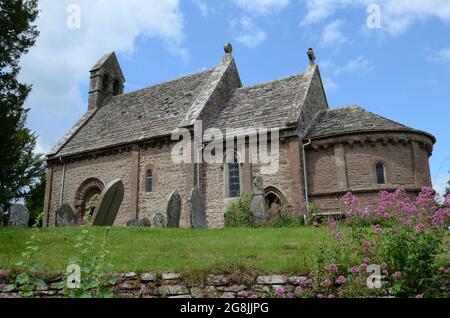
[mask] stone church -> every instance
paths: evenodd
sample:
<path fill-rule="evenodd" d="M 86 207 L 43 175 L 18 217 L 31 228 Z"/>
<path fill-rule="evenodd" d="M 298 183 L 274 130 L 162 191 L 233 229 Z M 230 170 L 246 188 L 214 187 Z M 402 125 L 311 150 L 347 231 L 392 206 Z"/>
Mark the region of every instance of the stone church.
<path fill-rule="evenodd" d="M 334 213 L 339 211 L 339 198 L 349 191 L 368 201 L 374 198 L 380 190 L 393 190 L 401 186 L 412 194 L 418 193 L 422 186 L 431 186 L 429 161 L 436 138 L 428 133 L 411 128 L 369 112 L 356 105 L 330 109 L 313 51 L 308 49 L 309 64 L 302 73 L 252 86 L 243 87 L 232 53 L 231 45 L 226 45 L 224 56 L 216 67 L 194 74 L 129 93 L 124 93 L 125 78 L 115 54 L 111 53 L 104 56 L 90 69 L 90 85 L 87 111 L 66 135 L 52 148 L 47 157 L 48 171 L 44 211 L 44 226 L 55 226 L 57 207 L 67 202 L 80 216 L 85 213 L 87 203 L 112 180 L 121 179 L 126 190 L 114 225 L 123 226 L 129 220 L 153 217 L 157 212 L 165 214 L 168 196 L 175 190 L 179 191 L 182 200 L 181 227 L 190 227 L 190 216 L 187 206 L 190 191 L 196 186 L 201 190 L 208 226 L 212 228 L 223 226 L 227 206 L 242 193 L 251 193 L 253 178 L 262 174 L 261 164 L 237 159 L 222 163 L 174 163 L 171 154 L 175 142 L 171 137 L 173 131 L 182 128 L 194 132 L 194 123 L 201 120 L 203 129 L 214 128 L 221 130 L 232 128 L 253 127 L 276 128 L 279 132 L 279 163 L 277 173 L 262 175 L 265 196 L 269 204 L 274 202 L 290 207 L 307 202 L 314 203 L 320 213 Z M 248 157 L 249 136 L 243 136 L 245 143 L 244 157 Z M 199 147 L 192 147 L 192 152 L 201 151 L 207 142 Z"/>

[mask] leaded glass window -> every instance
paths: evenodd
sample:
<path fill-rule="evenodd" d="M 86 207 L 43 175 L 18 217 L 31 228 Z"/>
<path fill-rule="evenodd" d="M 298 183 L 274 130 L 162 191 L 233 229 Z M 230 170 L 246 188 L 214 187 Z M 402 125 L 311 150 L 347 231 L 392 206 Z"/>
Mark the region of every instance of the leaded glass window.
<path fill-rule="evenodd" d="M 146 179 L 146 192 L 152 192 L 153 190 L 153 177 L 152 170 L 148 170 L 147 172 Z"/>
<path fill-rule="evenodd" d="M 239 196 L 241 191 L 240 186 L 240 165 L 238 161 L 237 163 L 237 158 L 235 158 L 234 162 L 228 163 L 228 197 L 233 198 L 237 197 Z"/>
<path fill-rule="evenodd" d="M 376 166 L 376 171 L 377 183 L 380 184 L 384 184 L 386 183 L 385 172 L 385 168 L 383 164 L 381 163 L 377 163 Z"/>

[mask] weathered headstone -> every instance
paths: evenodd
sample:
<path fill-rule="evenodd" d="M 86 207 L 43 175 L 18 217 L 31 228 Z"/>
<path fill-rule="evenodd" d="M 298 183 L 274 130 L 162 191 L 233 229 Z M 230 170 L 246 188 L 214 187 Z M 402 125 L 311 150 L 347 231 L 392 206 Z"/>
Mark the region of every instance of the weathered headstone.
<path fill-rule="evenodd" d="M 9 212 L 9 216 L 8 225 L 12 227 L 26 227 L 28 226 L 29 216 L 29 212 L 25 206 L 21 204 L 14 204 L 10 206 Z"/>
<path fill-rule="evenodd" d="M 260 176 L 258 176 L 253 179 L 253 183 L 251 200 L 250 204 L 251 220 L 253 225 L 261 225 L 268 217 L 268 210 L 263 188 L 263 178 Z"/>
<path fill-rule="evenodd" d="M 73 226 L 75 223 L 75 214 L 70 205 L 66 203 L 65 203 L 59 207 L 56 211 L 56 226 L 59 227 Z"/>
<path fill-rule="evenodd" d="M 206 215 L 203 203 L 203 196 L 198 188 L 193 188 L 190 194 L 188 201 L 188 211 L 190 212 L 191 224 L 192 228 L 207 228 L 207 222 Z"/>
<path fill-rule="evenodd" d="M 167 227 L 170 228 L 179 228 L 181 212 L 181 199 L 180 195 L 178 191 L 173 191 L 170 195 L 168 199 L 167 210 L 166 209 L 167 221 Z"/>
<path fill-rule="evenodd" d="M 159 228 L 160 228 L 164 227 L 165 223 L 164 216 L 163 214 L 158 212 L 159 213 L 155 213 L 153 217 L 152 227 Z"/>
<path fill-rule="evenodd" d="M 140 220 L 135 219 L 127 221 L 126 226 L 129 227 L 139 227 L 139 221 Z"/>
<path fill-rule="evenodd" d="M 144 217 L 143 219 L 139 220 L 136 219 L 130 220 L 126 223 L 127 227 L 151 227 L 150 222 L 148 218 Z"/>
<path fill-rule="evenodd" d="M 93 216 L 93 226 L 111 226 L 113 225 L 122 202 L 124 195 L 124 187 L 123 182 L 119 179 L 117 179 L 108 184 L 102 192 L 98 200 L 98 207 L 95 212 Z"/>
<path fill-rule="evenodd" d="M 147 218 L 146 217 L 142 218 L 139 222 L 139 226 L 142 227 L 150 227 L 151 225 L 150 220 Z"/>

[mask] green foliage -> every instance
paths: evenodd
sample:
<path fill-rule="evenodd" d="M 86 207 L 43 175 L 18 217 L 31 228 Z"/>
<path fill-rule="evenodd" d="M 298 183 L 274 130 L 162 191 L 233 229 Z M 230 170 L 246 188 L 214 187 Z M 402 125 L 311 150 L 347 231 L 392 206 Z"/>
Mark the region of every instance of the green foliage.
<path fill-rule="evenodd" d="M 227 211 L 225 217 L 225 227 L 251 227 L 250 199 L 248 194 L 244 193 L 239 198 L 236 202 L 231 203 L 227 208 Z"/>
<path fill-rule="evenodd" d="M 269 211 L 269 216 L 267 220 L 263 225 L 263 227 L 271 227 L 275 228 L 282 227 L 292 227 L 304 225 L 304 211 L 290 207 L 285 207 L 277 204 L 273 204 Z"/>
<path fill-rule="evenodd" d="M 426 291 L 432 282 L 435 273 L 437 273 L 436 258 L 442 248 L 442 238 L 439 232 L 432 232 L 418 233 L 410 229 L 399 229 L 396 231 L 383 236 L 383 259 L 387 260 L 388 267 L 394 272 L 398 271 L 401 272 L 401 278 L 393 285 L 393 290 L 396 294 L 406 296 L 412 292 Z M 428 296 L 435 296 L 430 294 Z"/>
<path fill-rule="evenodd" d="M 116 280 L 113 274 L 113 267 L 110 262 L 111 254 L 109 247 L 109 234 L 110 228 L 106 228 L 102 242 L 99 246 L 95 244 L 95 240 L 93 236 L 90 232 L 90 228 L 82 228 L 81 234 L 77 236 L 74 248 L 79 251 L 81 256 L 72 258 L 69 264 L 75 264 L 80 266 L 81 272 L 81 281 L 80 288 L 74 289 L 65 288 L 65 293 L 68 297 L 75 298 L 113 298 L 113 293 L 107 288 L 116 283 Z"/>
<path fill-rule="evenodd" d="M 26 118 L 28 110 L 23 107 L 25 101 L 31 89 L 28 85 L 19 83 L 17 79 L 20 69 L 19 65 L 20 59 L 34 45 L 38 32 L 34 23 L 38 15 L 37 0 L 0 0 L 0 18 L 1 24 L 0 35 L 0 146 L 2 153 L 0 157 L 0 207 L 7 207 L 11 199 L 23 197 L 26 187 L 32 185 L 42 168 L 42 157 L 33 153 L 37 136 L 25 127 Z"/>
<path fill-rule="evenodd" d="M 39 176 L 34 184 L 30 186 L 30 190 L 28 192 L 25 197 L 25 205 L 30 213 L 30 220 L 29 222 L 33 224 L 37 221 L 38 225 L 42 227 L 42 210 L 44 205 L 44 201 L 46 182 L 46 175 L 45 170 L 42 166 L 42 168 L 39 172 Z"/>
<path fill-rule="evenodd" d="M 29 239 L 26 243 L 25 251 L 21 255 L 22 259 L 14 265 L 20 268 L 22 273 L 16 276 L 15 284 L 7 285 L 5 291 L 10 291 L 14 289 L 19 290 L 19 296 L 27 298 L 33 297 L 33 288 L 45 285 L 45 282 L 37 277 L 38 266 L 35 260 L 36 256 L 40 254 L 40 248 L 39 246 L 40 240 L 38 237 L 39 228 L 39 224 L 37 222 L 33 225 L 31 234 Z"/>
<path fill-rule="evenodd" d="M 447 183 L 448 186 L 447 186 L 445 190 L 444 197 L 448 196 L 449 194 L 450 196 L 450 176 L 449 179 Z"/>

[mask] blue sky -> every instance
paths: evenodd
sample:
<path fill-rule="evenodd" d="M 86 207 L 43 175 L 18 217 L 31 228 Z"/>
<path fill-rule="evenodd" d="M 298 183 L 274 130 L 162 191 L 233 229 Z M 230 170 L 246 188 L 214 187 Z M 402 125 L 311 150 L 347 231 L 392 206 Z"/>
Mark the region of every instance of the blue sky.
<path fill-rule="evenodd" d="M 37 23 L 41 33 L 36 45 L 22 61 L 21 79 L 33 85 L 34 89 L 27 103 L 30 109 L 28 125 L 39 134 L 38 150 L 45 152 L 62 137 L 87 109 L 89 69 L 105 52 L 116 51 L 126 78 L 126 91 L 131 91 L 215 66 L 223 56 L 223 43 L 232 42 L 234 54 L 244 85 L 254 84 L 301 72 L 307 67 L 306 49 L 313 46 L 326 88 L 330 107 L 357 104 L 371 111 L 409 126 L 432 133 L 438 140 L 430 161 L 433 181 L 437 190 L 442 190 L 449 176 L 450 162 L 450 1 L 446 0 L 244 0 L 166 0 L 114 0 L 110 1 L 74 0 L 68 1 L 40 0 L 41 17 Z M 380 11 L 381 28 L 368 28 L 367 19 L 375 11 L 367 12 L 369 4 L 375 4 Z M 77 16 L 79 9 L 80 27 L 68 27 L 67 20 Z M 70 4 L 77 5 L 74 12 Z"/>

